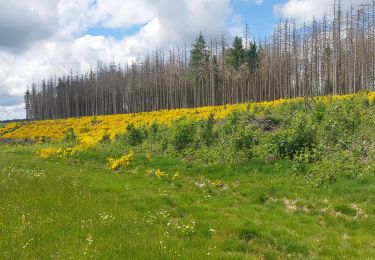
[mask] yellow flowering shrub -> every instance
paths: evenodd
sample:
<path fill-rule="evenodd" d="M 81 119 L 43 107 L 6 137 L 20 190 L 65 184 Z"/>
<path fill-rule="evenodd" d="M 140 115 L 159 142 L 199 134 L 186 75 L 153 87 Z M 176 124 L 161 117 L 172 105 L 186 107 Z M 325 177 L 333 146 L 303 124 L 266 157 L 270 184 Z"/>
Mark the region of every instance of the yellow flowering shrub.
<path fill-rule="evenodd" d="M 175 173 L 172 178 L 173 180 L 180 179 L 182 178 L 182 174 L 179 172 L 175 172 Z"/>
<path fill-rule="evenodd" d="M 44 148 L 46 149 L 41 149 L 36 152 L 39 157 L 43 159 L 47 159 L 52 157 L 62 155 L 64 152 L 65 151 L 61 148 Z"/>
<path fill-rule="evenodd" d="M 158 168 L 155 172 L 155 176 L 159 178 L 168 176 L 169 175 L 159 169 Z"/>
<path fill-rule="evenodd" d="M 0 128 L 0 136 L 5 133 L 14 129 L 18 126 L 18 124 L 14 122 L 15 123 L 10 123 L 5 125 L 5 126 Z"/>
<path fill-rule="evenodd" d="M 212 186 L 216 188 L 220 188 L 224 186 L 223 182 L 220 180 L 214 180 L 216 181 L 211 181 L 210 185 L 211 183 L 211 187 Z"/>
<path fill-rule="evenodd" d="M 371 92 L 367 94 L 368 99 L 370 104 L 375 104 L 375 92 Z"/>
<path fill-rule="evenodd" d="M 132 124 L 136 127 L 151 126 L 154 122 L 159 124 L 168 125 L 179 119 L 184 117 L 193 120 L 203 120 L 208 118 L 212 113 L 216 119 L 226 118 L 231 113 L 236 110 L 243 111 L 247 110 L 251 111 L 255 111 L 260 108 L 270 108 L 279 107 L 287 104 L 300 103 L 304 101 L 302 97 L 292 99 L 280 99 L 275 101 L 252 103 L 237 104 L 218 106 L 210 106 L 198 108 L 166 110 L 129 114 L 94 116 L 54 120 L 35 121 L 21 124 L 14 123 L 6 124 L 4 128 L 0 128 L 0 138 L 6 138 L 22 140 L 25 139 L 31 139 L 36 141 L 44 139 L 58 141 L 63 140 L 68 130 L 73 129 L 78 138 L 78 145 L 69 151 L 75 153 L 92 147 L 100 141 L 106 134 L 112 142 L 117 135 L 125 133 L 127 125 Z M 356 95 L 341 95 L 337 96 L 327 96 L 317 97 L 316 99 L 323 102 L 328 102 L 334 100 L 341 100 L 351 98 Z M 375 103 L 375 92 L 367 92 L 356 94 L 366 97 L 370 103 Z"/>
<path fill-rule="evenodd" d="M 109 158 L 107 159 L 108 161 L 107 165 L 110 169 L 114 171 L 122 167 L 126 168 L 126 167 L 130 166 L 131 163 L 134 157 L 134 153 L 132 152 L 130 152 L 126 155 L 125 155 L 118 159 Z"/>

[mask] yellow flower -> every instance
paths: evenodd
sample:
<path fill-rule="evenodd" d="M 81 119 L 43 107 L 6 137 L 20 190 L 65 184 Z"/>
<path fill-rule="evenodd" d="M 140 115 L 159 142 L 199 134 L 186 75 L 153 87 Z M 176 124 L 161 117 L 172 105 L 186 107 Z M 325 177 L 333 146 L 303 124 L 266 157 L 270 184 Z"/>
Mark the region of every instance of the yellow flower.
<path fill-rule="evenodd" d="M 130 152 L 126 155 L 125 155 L 118 159 L 108 158 L 107 161 L 108 161 L 107 165 L 113 172 L 121 167 L 125 168 L 129 167 L 134 158 L 134 153 L 132 152 Z"/>
<path fill-rule="evenodd" d="M 43 159 L 47 159 L 53 157 L 53 156 L 62 155 L 63 153 L 63 149 L 61 148 L 47 148 L 39 150 L 38 149 L 37 154 L 38 156 Z"/>
<path fill-rule="evenodd" d="M 155 172 L 155 176 L 160 177 L 158 178 L 167 176 L 169 175 L 159 169 L 158 168 Z"/>
<path fill-rule="evenodd" d="M 236 110 L 241 111 L 250 111 L 255 112 L 259 109 L 265 109 L 279 107 L 287 104 L 300 103 L 304 101 L 303 97 L 293 99 L 283 99 L 265 102 L 201 107 L 202 108 L 163 110 L 159 111 L 130 114 L 108 115 L 54 120 L 35 121 L 27 123 L 9 123 L 0 129 L 0 138 L 19 139 L 17 140 L 29 139 L 37 141 L 45 140 L 62 141 L 69 129 L 73 129 L 76 134 L 78 139 L 78 143 L 74 148 L 64 151 L 65 154 L 75 154 L 91 148 L 101 141 L 104 134 L 108 134 L 112 142 L 117 135 L 125 133 L 127 124 L 134 124 L 135 127 L 149 126 L 155 123 L 162 124 L 168 126 L 180 118 L 185 117 L 192 120 L 198 120 L 207 119 L 211 113 L 217 119 L 221 119 L 225 118 L 232 112 Z M 375 92 L 367 92 L 354 95 L 346 95 L 332 96 L 316 97 L 316 101 L 329 102 L 333 100 L 344 100 L 357 96 L 366 97 L 371 104 L 375 103 Z"/>
<path fill-rule="evenodd" d="M 222 181 L 220 180 L 214 180 L 216 181 L 212 181 L 211 184 L 213 187 L 218 188 L 225 186 L 224 185 Z"/>
<path fill-rule="evenodd" d="M 179 172 L 175 172 L 175 173 L 172 178 L 173 180 L 182 178 L 182 174 Z"/>

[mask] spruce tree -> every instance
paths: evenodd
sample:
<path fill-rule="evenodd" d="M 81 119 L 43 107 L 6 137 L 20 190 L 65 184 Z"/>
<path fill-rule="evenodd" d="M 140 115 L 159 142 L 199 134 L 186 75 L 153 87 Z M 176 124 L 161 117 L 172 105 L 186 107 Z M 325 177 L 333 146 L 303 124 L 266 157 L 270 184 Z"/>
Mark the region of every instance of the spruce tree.
<path fill-rule="evenodd" d="M 192 47 L 190 54 L 190 66 L 192 74 L 192 75 L 195 80 L 198 79 L 200 74 L 201 74 L 206 62 L 208 58 L 207 48 L 205 40 L 203 35 L 201 31 Z"/>
<path fill-rule="evenodd" d="M 227 64 L 234 68 L 236 70 L 238 70 L 245 60 L 245 50 L 243 46 L 242 40 L 243 39 L 239 37 L 235 37 L 233 42 L 232 47 L 227 50 L 225 59 Z"/>
<path fill-rule="evenodd" d="M 257 70 L 259 59 L 258 50 L 257 46 L 255 42 L 251 42 L 249 48 L 245 50 L 245 63 L 247 64 L 248 68 L 251 72 L 255 72 L 256 68 Z"/>

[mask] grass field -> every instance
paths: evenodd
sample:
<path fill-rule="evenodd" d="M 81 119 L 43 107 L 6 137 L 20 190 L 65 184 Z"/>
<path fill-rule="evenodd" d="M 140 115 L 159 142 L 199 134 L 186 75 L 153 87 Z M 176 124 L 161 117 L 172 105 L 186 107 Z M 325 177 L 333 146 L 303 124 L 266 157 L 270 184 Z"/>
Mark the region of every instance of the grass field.
<path fill-rule="evenodd" d="M 372 259 L 375 252 L 375 93 L 361 93 L 357 95 L 325 97 L 311 101 L 300 99 L 254 104 L 154 112 L 148 113 L 25 123 L 10 123 L 0 128 L 0 259 L 207 259 Z"/>
<path fill-rule="evenodd" d="M 141 157 L 136 157 L 129 168 L 114 173 L 105 167 L 94 151 L 88 152 L 74 160 L 62 160 L 58 159 L 42 160 L 33 155 L 34 146 L 1 146 L 0 163 L 0 259 L 45 259 L 49 258 L 72 259 L 92 258 L 97 259 L 174 259 L 178 256 L 184 259 L 201 259 L 206 257 L 231 259 L 324 258 L 336 258 L 369 259 L 375 255 L 375 218 L 375 176 L 366 176 L 353 179 L 341 178 L 329 188 L 318 189 L 306 184 L 306 177 L 291 174 L 291 162 L 281 160 L 268 163 L 253 162 L 245 166 L 203 165 L 170 158 L 155 158 L 150 162 Z M 159 167 L 167 176 L 156 177 L 152 172 Z M 173 179 L 177 171 L 181 174 Z"/>

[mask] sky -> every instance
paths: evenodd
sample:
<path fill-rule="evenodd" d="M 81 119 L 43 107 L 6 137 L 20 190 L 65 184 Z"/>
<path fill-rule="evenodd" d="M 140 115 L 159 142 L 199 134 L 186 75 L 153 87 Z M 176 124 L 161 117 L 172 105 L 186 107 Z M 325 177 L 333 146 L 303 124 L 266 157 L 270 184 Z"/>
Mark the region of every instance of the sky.
<path fill-rule="evenodd" d="M 243 35 L 245 24 L 249 25 L 251 35 L 255 39 L 266 36 L 272 32 L 273 27 L 280 19 L 293 18 L 300 23 L 322 15 L 331 9 L 332 0 L 26 0 L 0 0 L 0 120 L 25 118 L 23 99 L 24 92 L 34 82 L 38 83 L 44 78 L 68 74 L 71 70 L 75 73 L 83 73 L 94 67 L 98 60 L 109 63 L 113 61 L 123 63 L 149 51 L 156 50 L 166 50 L 192 42 L 201 30 L 206 36 L 219 36 L 224 34 L 229 38 Z M 343 0 L 344 4 L 357 4 L 367 0 Z"/>

